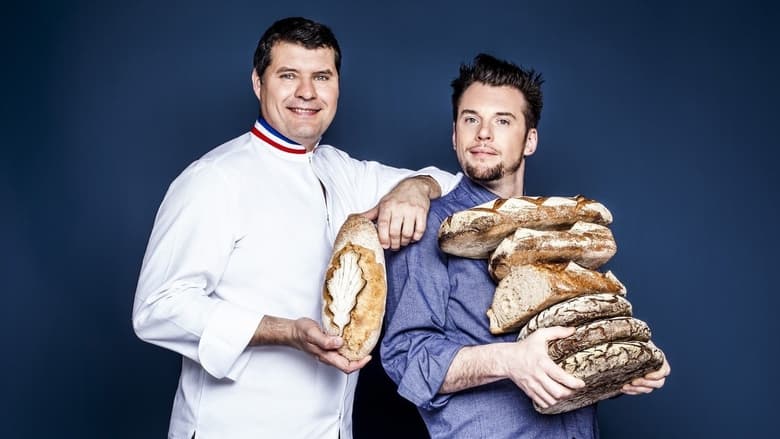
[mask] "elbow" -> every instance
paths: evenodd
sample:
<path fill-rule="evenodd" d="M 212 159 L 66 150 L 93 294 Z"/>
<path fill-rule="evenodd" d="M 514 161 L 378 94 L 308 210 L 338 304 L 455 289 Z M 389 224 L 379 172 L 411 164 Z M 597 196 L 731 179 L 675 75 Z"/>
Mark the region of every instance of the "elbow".
<path fill-rule="evenodd" d="M 140 339 L 145 341 L 149 341 L 148 338 L 149 316 L 148 307 L 140 306 L 141 307 L 136 306 L 133 311 L 132 316 L 132 324 L 133 330 L 136 336 Z"/>

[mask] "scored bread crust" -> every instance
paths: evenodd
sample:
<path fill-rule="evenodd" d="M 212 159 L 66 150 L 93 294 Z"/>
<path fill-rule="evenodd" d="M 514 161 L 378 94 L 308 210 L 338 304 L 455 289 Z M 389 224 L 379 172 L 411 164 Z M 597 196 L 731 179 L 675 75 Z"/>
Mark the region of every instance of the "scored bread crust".
<path fill-rule="evenodd" d="M 577 327 L 573 335 L 548 342 L 548 352 L 551 359 L 556 362 L 574 353 L 602 343 L 622 341 L 650 341 L 651 333 L 649 326 L 643 321 L 630 317 L 618 317 L 593 321 Z"/>
<path fill-rule="evenodd" d="M 608 227 L 596 224 L 579 221 L 567 230 L 558 231 L 518 228 L 513 234 L 502 240 L 489 259 L 489 271 L 494 280 L 499 281 L 505 277 L 512 266 L 542 262 L 551 262 L 572 261 L 584 267 L 591 269 L 597 269 L 615 255 L 617 248 L 613 235 Z"/>
<path fill-rule="evenodd" d="M 664 353 L 651 342 L 630 341 L 603 343 L 570 355 L 557 364 L 567 372 L 584 381 L 587 386 L 578 390 L 570 397 L 546 408 L 541 408 L 534 402 L 535 409 L 542 414 L 556 414 L 571 411 L 620 394 L 623 386 L 634 379 L 661 368 L 664 362 Z"/>
<path fill-rule="evenodd" d="M 604 225 L 612 223 L 612 216 L 608 209 L 600 203 L 579 195 L 575 197 L 517 197 L 504 199 L 500 198 L 453 214 L 443 221 L 438 232 L 439 247 L 446 253 L 467 258 L 483 259 L 488 257 L 504 238 L 520 227 L 535 229 L 555 229 L 570 226 L 578 221 L 582 221 Z"/>
<path fill-rule="evenodd" d="M 610 271 L 602 273 L 584 268 L 573 262 L 567 263 L 545 263 L 524 265 L 512 267 L 509 274 L 500 281 L 495 291 L 492 304 L 487 312 L 490 322 L 490 333 L 495 334 L 502 334 L 522 327 L 536 314 L 552 305 L 577 296 L 595 293 L 608 293 L 625 295 L 627 289 Z"/>
<path fill-rule="evenodd" d="M 622 296 L 609 293 L 600 293 L 598 294 L 587 294 L 570 299 L 551 306 L 534 315 L 522 328 L 518 336 L 518 340 L 522 340 L 538 329 L 555 326 L 576 327 L 594 320 L 625 316 L 630 317 L 633 311 L 631 303 Z"/>
<path fill-rule="evenodd" d="M 376 229 L 371 221 L 359 215 L 350 215 L 340 229 L 334 244 L 333 254 L 325 275 L 323 290 L 322 320 L 324 331 L 330 335 L 340 335 L 345 342 L 338 352 L 349 360 L 359 360 L 369 355 L 378 341 L 385 312 L 387 290 L 384 252 L 379 241 Z M 357 292 L 338 291 L 345 294 L 331 294 L 328 283 L 341 267 L 342 256 L 347 253 L 352 253 L 357 259 L 357 273 L 365 283 Z M 349 322 L 344 326 L 342 332 L 334 320 L 334 313 L 331 309 L 334 300 L 355 301 L 354 305 L 349 312 Z M 338 306 L 348 306 L 350 303 L 342 304 Z M 334 284 L 333 288 L 343 288 Z"/>

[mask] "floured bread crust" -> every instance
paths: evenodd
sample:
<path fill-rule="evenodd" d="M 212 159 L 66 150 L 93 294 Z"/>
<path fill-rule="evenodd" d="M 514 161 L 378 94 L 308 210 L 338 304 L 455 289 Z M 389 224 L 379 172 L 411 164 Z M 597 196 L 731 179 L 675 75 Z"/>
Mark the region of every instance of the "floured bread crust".
<path fill-rule="evenodd" d="M 664 362 L 664 353 L 651 342 L 630 341 L 628 342 L 613 342 L 600 344 L 573 354 L 567 357 L 558 363 L 565 371 L 584 381 L 586 386 L 571 397 L 546 408 L 542 408 L 534 404 L 535 409 L 539 412 L 545 414 L 556 414 L 571 411 L 620 394 L 623 386 L 634 379 L 661 368 Z"/>
<path fill-rule="evenodd" d="M 331 335 L 337 335 L 343 338 L 344 344 L 339 350 L 340 354 L 351 360 L 359 360 L 370 354 L 378 341 L 384 316 L 387 291 L 384 254 L 378 239 L 376 229 L 372 222 L 360 215 L 350 215 L 338 233 L 330 263 L 326 272 L 323 290 L 323 306 L 322 319 L 325 332 Z"/>
<path fill-rule="evenodd" d="M 512 267 L 508 275 L 497 285 L 491 307 L 486 311 L 490 321 L 490 333 L 501 334 L 518 329 L 529 321 L 534 315 L 555 304 L 577 296 L 594 293 L 608 293 L 625 295 L 627 288 L 610 272 L 602 273 L 584 268 L 574 263 L 535 264 Z"/>
<path fill-rule="evenodd" d="M 617 248 L 614 238 L 609 228 L 596 224 L 579 221 L 567 230 L 557 231 L 518 228 L 513 234 L 502 240 L 489 259 L 489 271 L 494 280 L 499 281 L 505 277 L 512 266 L 542 262 L 553 262 L 572 261 L 584 267 L 591 269 L 597 269 L 615 255 Z"/>
<path fill-rule="evenodd" d="M 556 229 L 567 228 L 579 221 L 606 225 L 612 223 L 612 216 L 608 209 L 600 203 L 581 196 L 574 197 L 520 197 L 496 200 L 453 214 L 441 224 L 438 234 L 439 245 L 442 251 L 457 256 L 480 259 L 487 258 L 503 239 L 520 227 L 535 229 Z"/>

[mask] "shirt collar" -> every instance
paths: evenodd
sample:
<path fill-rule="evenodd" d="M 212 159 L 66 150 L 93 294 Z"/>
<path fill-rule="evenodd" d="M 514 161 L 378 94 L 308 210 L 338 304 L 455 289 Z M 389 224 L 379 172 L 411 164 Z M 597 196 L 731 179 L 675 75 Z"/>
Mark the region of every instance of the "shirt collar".
<path fill-rule="evenodd" d="M 474 205 L 482 204 L 496 199 L 500 197 L 487 189 L 471 180 L 468 176 L 464 175 L 462 179 L 461 184 L 466 194 L 474 203 Z"/>
<path fill-rule="evenodd" d="M 271 146 L 276 149 L 286 153 L 297 155 L 301 155 L 307 152 L 304 146 L 286 137 L 280 133 L 261 117 L 259 117 L 252 128 L 251 133 L 266 144 Z"/>

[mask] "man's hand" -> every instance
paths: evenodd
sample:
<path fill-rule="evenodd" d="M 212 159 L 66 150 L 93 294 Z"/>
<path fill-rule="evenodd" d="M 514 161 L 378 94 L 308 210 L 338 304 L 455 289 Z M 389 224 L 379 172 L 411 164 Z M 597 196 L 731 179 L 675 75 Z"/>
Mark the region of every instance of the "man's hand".
<path fill-rule="evenodd" d="M 649 393 L 656 389 L 660 389 L 665 383 L 666 377 L 670 374 L 671 370 L 670 366 L 665 357 L 664 362 L 662 366 L 659 370 L 651 372 L 640 378 L 635 379 L 622 387 L 622 393 L 629 395 L 636 395 Z"/>
<path fill-rule="evenodd" d="M 439 197 L 442 192 L 437 182 L 429 176 L 414 176 L 401 181 L 396 187 L 383 197 L 375 207 L 361 214 L 371 220 L 376 220 L 379 240 L 383 248 L 397 250 L 401 247 L 421 239 L 426 228 L 426 221 L 431 199 Z"/>
<path fill-rule="evenodd" d="M 539 407 L 546 408 L 571 396 L 575 390 L 585 387 L 585 382 L 573 376 L 565 371 L 551 360 L 548 353 L 548 341 L 566 337 L 574 333 L 574 328 L 551 327 L 537 330 L 524 340 L 516 343 L 508 353 L 506 364 L 508 377 L 530 397 Z"/>
<path fill-rule="evenodd" d="M 265 315 L 249 345 L 286 345 L 310 354 L 322 362 L 337 368 L 345 373 L 351 373 L 362 368 L 371 360 L 370 355 L 359 361 L 350 361 L 336 351 L 342 346 L 343 340 L 339 337 L 326 335 L 314 320 L 307 318 L 301 318 L 294 320 Z"/>
<path fill-rule="evenodd" d="M 569 336 L 574 332 L 574 328 L 551 327 L 537 330 L 527 338 L 519 342 L 494 343 L 474 346 L 467 346 L 460 349 L 451 363 L 444 381 L 439 391 L 443 394 L 456 392 L 509 378 L 535 402 L 542 408 L 546 408 L 572 395 L 574 391 L 585 386 L 583 381 L 567 373 L 550 359 L 547 348 L 548 341 Z"/>

